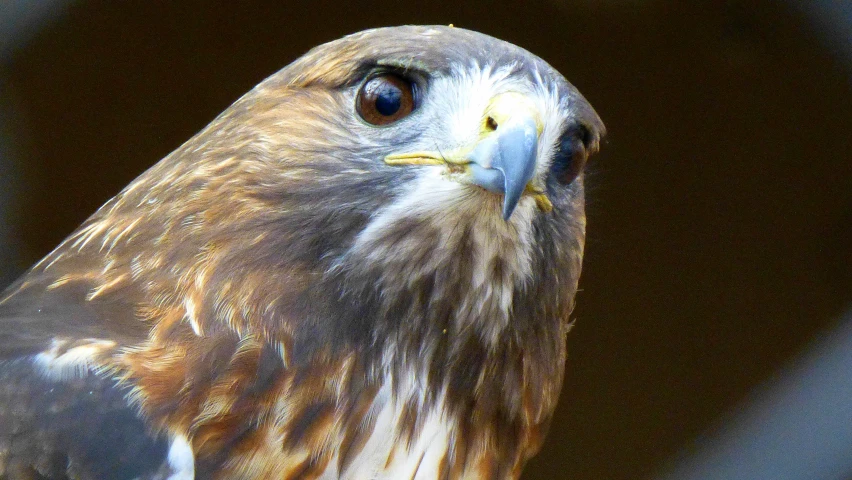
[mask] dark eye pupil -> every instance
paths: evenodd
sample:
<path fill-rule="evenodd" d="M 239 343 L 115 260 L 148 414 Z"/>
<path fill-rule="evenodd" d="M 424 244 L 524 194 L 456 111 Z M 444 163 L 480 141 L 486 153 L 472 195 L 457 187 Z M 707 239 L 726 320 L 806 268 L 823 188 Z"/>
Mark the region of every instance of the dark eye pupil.
<path fill-rule="evenodd" d="M 401 107 L 402 93 L 399 89 L 392 85 L 386 85 L 377 92 L 376 99 L 376 109 L 379 114 L 386 116 L 391 116 L 397 113 Z"/>
<path fill-rule="evenodd" d="M 390 73 L 386 73 L 369 79 L 360 89 L 356 105 L 357 112 L 364 120 L 373 125 L 378 126 L 388 125 L 410 114 L 415 109 L 415 102 L 414 87 L 411 82 L 402 77 Z"/>

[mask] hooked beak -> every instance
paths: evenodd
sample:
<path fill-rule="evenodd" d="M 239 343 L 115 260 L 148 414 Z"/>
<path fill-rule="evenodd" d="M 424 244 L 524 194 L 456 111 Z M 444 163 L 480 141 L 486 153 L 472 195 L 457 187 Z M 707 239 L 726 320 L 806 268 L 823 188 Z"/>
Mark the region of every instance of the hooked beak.
<path fill-rule="evenodd" d="M 542 186 L 532 185 L 536 170 L 538 139 L 541 129 L 541 124 L 538 113 L 526 97 L 518 93 L 510 92 L 499 95 L 493 99 L 486 110 L 479 141 L 472 146 L 447 152 L 418 152 L 390 155 L 384 159 L 388 165 L 446 165 L 449 177 L 461 182 L 476 185 L 491 192 L 503 195 L 502 215 L 505 221 L 509 219 L 524 194 L 532 195 L 540 209 L 546 212 L 552 211 L 552 205 Z"/>
<path fill-rule="evenodd" d="M 508 221 L 535 172 L 538 138 L 535 121 L 527 115 L 519 118 L 511 118 L 507 124 L 500 125 L 495 133 L 479 142 L 467 158 L 471 162 L 470 171 L 472 182 L 492 192 L 504 195 L 502 217 Z"/>

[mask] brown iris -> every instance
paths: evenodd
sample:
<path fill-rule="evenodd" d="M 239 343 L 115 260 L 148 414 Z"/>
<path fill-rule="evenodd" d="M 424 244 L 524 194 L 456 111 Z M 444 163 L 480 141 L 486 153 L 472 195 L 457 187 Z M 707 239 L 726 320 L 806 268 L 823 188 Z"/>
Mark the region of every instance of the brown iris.
<path fill-rule="evenodd" d="M 371 78 L 364 84 L 358 94 L 357 107 L 359 113 L 364 120 L 371 124 L 380 126 L 392 123 L 410 114 L 415 107 L 414 91 L 411 83 L 398 75 L 392 74 L 383 74 Z"/>

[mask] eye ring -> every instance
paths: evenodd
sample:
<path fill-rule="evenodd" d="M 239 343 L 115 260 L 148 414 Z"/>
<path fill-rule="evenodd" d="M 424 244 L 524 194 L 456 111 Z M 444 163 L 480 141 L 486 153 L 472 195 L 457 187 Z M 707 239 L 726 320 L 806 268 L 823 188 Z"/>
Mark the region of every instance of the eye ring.
<path fill-rule="evenodd" d="M 415 108 L 415 87 L 413 83 L 401 76 L 393 73 L 382 73 L 368 78 L 360 88 L 356 102 L 356 109 L 359 115 L 367 122 L 376 126 L 384 126 L 395 122 L 411 114 Z"/>

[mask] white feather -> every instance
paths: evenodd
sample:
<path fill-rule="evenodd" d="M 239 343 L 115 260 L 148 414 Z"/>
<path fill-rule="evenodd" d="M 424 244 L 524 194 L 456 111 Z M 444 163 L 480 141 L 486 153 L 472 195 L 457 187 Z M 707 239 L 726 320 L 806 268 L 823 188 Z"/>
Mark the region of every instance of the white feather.
<path fill-rule="evenodd" d="M 406 422 L 402 419 L 404 402 L 413 396 L 422 400 L 424 391 L 412 375 L 408 375 L 403 381 L 397 396 L 393 395 L 389 384 L 385 384 L 376 397 L 370 413 L 376 419 L 373 432 L 360 452 L 343 472 L 339 472 L 333 466 L 320 477 L 325 480 L 337 479 L 348 480 L 390 480 L 407 479 L 424 480 L 437 478 L 440 462 L 447 453 L 450 440 L 453 432 L 443 413 L 443 406 L 440 400 L 426 412 L 421 412 L 425 417 L 422 429 L 410 446 L 406 447 L 404 442 L 399 439 L 398 426 Z M 337 457 L 329 465 L 337 465 Z"/>
<path fill-rule="evenodd" d="M 33 363 L 41 375 L 51 380 L 65 381 L 86 376 L 97 366 L 98 357 L 117 346 L 114 341 L 99 339 L 88 339 L 76 343 L 82 343 L 63 352 L 64 347 L 68 344 L 68 340 L 54 339 L 51 343 L 51 348 L 33 356 Z"/>
<path fill-rule="evenodd" d="M 172 440 L 168 453 L 169 475 L 166 480 L 192 480 L 195 478 L 194 465 L 195 461 L 192 448 L 185 436 L 181 435 L 176 435 Z"/>

